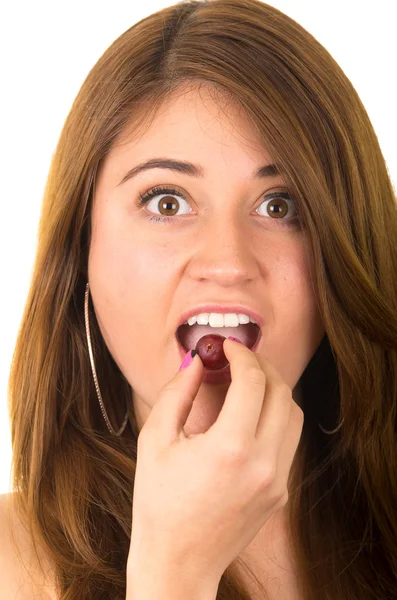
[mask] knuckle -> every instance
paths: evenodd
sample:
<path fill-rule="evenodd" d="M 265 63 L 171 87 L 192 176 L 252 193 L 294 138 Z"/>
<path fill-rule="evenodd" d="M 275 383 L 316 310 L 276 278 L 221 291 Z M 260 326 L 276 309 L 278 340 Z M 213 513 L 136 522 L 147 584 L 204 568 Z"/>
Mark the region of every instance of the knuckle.
<path fill-rule="evenodd" d="M 257 470 L 257 479 L 258 483 L 261 488 L 268 488 L 274 481 L 276 477 L 276 465 L 272 464 L 268 464 L 266 465 L 260 464 Z"/>
<path fill-rule="evenodd" d="M 150 432 L 148 428 L 142 427 L 142 428 L 139 433 L 137 439 L 137 445 L 138 449 L 143 447 L 147 445 L 149 440 L 149 436 Z"/>
<path fill-rule="evenodd" d="M 304 413 L 302 409 L 297 405 L 295 401 L 292 401 L 292 413 L 294 416 L 294 417 L 300 424 L 302 426 L 304 422 Z"/>
<path fill-rule="evenodd" d="M 278 498 L 280 499 L 279 500 L 278 505 L 280 508 L 285 506 L 288 502 L 289 498 L 289 494 L 288 491 L 286 491 L 280 495 L 282 496 Z"/>
<path fill-rule="evenodd" d="M 156 438 L 156 432 L 155 428 L 150 421 L 146 421 L 139 432 L 137 439 L 137 450 L 141 449 L 148 449 L 154 442 Z"/>
<path fill-rule="evenodd" d="M 170 381 L 165 384 L 161 391 L 161 396 L 167 396 L 170 394 L 175 394 L 177 390 L 177 389 L 176 385 L 174 381 Z"/>
<path fill-rule="evenodd" d="M 280 395 L 284 398 L 289 402 L 293 399 L 293 396 L 291 388 L 289 387 L 287 383 L 283 382 L 284 383 L 281 383 L 279 387 L 279 391 Z"/>
<path fill-rule="evenodd" d="M 284 486 L 280 491 L 280 487 L 279 487 L 273 491 L 272 492 L 269 496 L 268 499 L 272 504 L 278 508 L 283 507 L 287 503 L 289 498 L 288 491 L 286 491 Z"/>
<path fill-rule="evenodd" d="M 258 367 L 252 366 L 247 369 L 245 373 L 245 377 L 247 381 L 251 384 L 257 385 L 260 386 L 264 386 L 266 382 L 266 376 L 262 369 Z"/>
<path fill-rule="evenodd" d="M 295 402 L 296 409 L 295 409 L 298 415 L 301 420 L 303 424 L 304 421 L 304 412 Z"/>
<path fill-rule="evenodd" d="M 223 460 L 225 460 L 229 463 L 236 464 L 240 464 L 246 461 L 248 453 L 246 447 L 241 443 L 235 440 L 234 441 L 223 446 L 221 454 Z"/>

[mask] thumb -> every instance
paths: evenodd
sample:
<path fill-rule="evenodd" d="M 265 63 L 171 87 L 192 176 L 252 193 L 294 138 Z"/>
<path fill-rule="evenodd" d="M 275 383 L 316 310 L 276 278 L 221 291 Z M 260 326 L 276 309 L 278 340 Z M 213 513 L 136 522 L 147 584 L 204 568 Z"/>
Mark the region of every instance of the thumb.
<path fill-rule="evenodd" d="M 183 434 L 183 429 L 202 381 L 204 366 L 197 352 L 189 364 L 189 358 L 192 351 L 189 351 L 186 355 L 180 369 L 168 383 L 163 388 L 146 422 L 150 421 L 149 428 L 156 430 L 156 437 L 158 441 L 167 446 L 171 444 Z M 189 365 L 183 368 L 185 363 Z"/>

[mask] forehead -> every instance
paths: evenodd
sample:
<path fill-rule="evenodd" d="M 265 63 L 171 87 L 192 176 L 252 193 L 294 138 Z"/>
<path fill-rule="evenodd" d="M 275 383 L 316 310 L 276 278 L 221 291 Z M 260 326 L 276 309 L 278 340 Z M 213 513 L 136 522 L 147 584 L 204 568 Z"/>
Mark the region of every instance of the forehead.
<path fill-rule="evenodd" d="M 271 162 L 271 157 L 259 136 L 255 125 L 237 102 L 229 96 L 210 86 L 185 86 L 177 89 L 158 105 L 148 106 L 135 113 L 128 124 L 111 149 L 109 158 L 120 158 L 124 155 L 134 155 L 147 158 L 154 153 L 157 157 L 162 154 L 169 155 L 170 151 L 180 158 L 194 158 L 203 164 L 214 158 L 218 152 L 228 161 L 233 163 L 237 160 L 245 171 L 244 165 L 241 161 L 247 160 L 246 170 L 251 172 L 256 165 Z"/>

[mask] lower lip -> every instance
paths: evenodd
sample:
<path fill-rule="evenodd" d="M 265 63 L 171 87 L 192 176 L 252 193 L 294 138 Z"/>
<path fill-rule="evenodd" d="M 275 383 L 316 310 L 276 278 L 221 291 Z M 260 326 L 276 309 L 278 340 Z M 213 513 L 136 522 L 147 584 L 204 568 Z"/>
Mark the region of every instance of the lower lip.
<path fill-rule="evenodd" d="M 216 385 L 217 384 L 231 384 L 231 379 L 230 362 L 224 368 L 216 370 L 209 370 L 204 367 L 204 373 L 202 381 L 204 383 Z M 186 355 L 186 351 L 179 341 L 176 336 L 176 339 L 182 361 Z M 260 330 L 259 335 L 257 340 L 250 350 L 251 352 L 255 352 L 259 345 L 262 336 L 262 332 Z"/>

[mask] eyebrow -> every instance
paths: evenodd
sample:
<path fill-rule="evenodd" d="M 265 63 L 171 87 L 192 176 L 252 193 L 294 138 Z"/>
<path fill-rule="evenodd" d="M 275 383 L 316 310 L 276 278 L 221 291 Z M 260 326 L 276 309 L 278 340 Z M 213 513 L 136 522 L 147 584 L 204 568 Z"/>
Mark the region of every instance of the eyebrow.
<path fill-rule="evenodd" d="M 153 158 L 134 167 L 127 172 L 121 181 L 116 187 L 121 185 L 143 171 L 156 168 L 167 169 L 190 176 L 203 178 L 205 172 L 202 166 L 186 161 L 182 161 L 166 158 Z M 254 179 L 262 179 L 270 177 L 276 177 L 280 175 L 280 172 L 276 164 L 269 164 L 259 168 L 253 172 L 252 177 Z"/>

